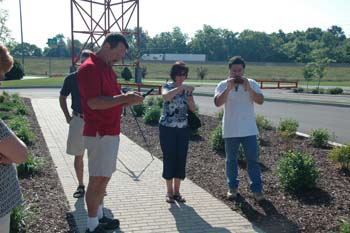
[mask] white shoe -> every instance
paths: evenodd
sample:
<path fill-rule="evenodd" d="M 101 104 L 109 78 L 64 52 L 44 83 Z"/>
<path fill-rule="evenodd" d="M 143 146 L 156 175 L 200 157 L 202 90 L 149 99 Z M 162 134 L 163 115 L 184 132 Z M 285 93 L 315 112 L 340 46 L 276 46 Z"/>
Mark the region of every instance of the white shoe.
<path fill-rule="evenodd" d="M 253 194 L 255 199 L 257 202 L 261 201 L 266 200 L 266 199 L 263 193 L 261 192 L 254 192 Z"/>
<path fill-rule="evenodd" d="M 229 189 L 227 192 L 227 198 L 229 199 L 233 199 L 237 198 L 238 193 L 238 189 Z"/>

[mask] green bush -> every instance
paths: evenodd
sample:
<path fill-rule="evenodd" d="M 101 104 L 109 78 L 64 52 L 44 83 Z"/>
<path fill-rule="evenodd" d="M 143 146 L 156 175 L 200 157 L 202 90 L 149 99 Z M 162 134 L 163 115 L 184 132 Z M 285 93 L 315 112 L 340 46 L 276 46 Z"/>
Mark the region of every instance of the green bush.
<path fill-rule="evenodd" d="M 133 112 L 134 112 L 136 117 L 140 117 L 143 116 L 146 108 L 145 107 L 143 104 L 138 104 L 140 105 L 136 105 L 132 106 Z"/>
<path fill-rule="evenodd" d="M 212 148 L 217 151 L 225 151 L 224 140 L 222 137 L 222 125 L 220 124 L 213 130 L 210 136 L 209 141 Z"/>
<path fill-rule="evenodd" d="M 203 80 L 208 73 L 208 69 L 205 67 L 199 66 L 201 67 L 197 67 L 196 72 L 197 70 L 197 76 L 201 79 L 199 80 Z"/>
<path fill-rule="evenodd" d="M 281 119 L 277 128 L 277 132 L 283 137 L 290 138 L 295 136 L 298 128 L 299 127 L 299 123 L 296 120 L 289 118 L 285 119 Z"/>
<path fill-rule="evenodd" d="M 25 221 L 24 223 L 25 218 L 27 218 L 29 214 L 28 210 L 26 209 L 24 205 L 20 205 L 18 206 L 12 210 L 10 217 L 10 232 L 26 232 L 25 225 Z"/>
<path fill-rule="evenodd" d="M 350 222 L 345 219 L 340 219 L 339 222 L 339 233 L 350 233 Z"/>
<path fill-rule="evenodd" d="M 15 59 L 14 62 L 12 69 L 7 73 L 5 75 L 5 80 L 19 80 L 23 78 L 25 74 L 24 75 L 24 71 L 23 67 L 19 61 Z"/>
<path fill-rule="evenodd" d="M 273 129 L 272 128 L 272 123 L 268 120 L 267 119 L 267 118 L 261 115 L 257 114 L 256 117 L 256 123 L 260 134 L 263 130 Z"/>
<path fill-rule="evenodd" d="M 17 167 L 18 177 L 20 178 L 29 177 L 34 175 L 38 173 L 42 170 L 43 164 L 41 159 L 35 156 L 33 156 L 30 152 L 27 159 L 24 163 L 20 164 L 18 164 Z"/>
<path fill-rule="evenodd" d="M 294 88 L 293 91 L 295 93 L 303 93 L 304 92 L 304 88 L 302 87 L 297 87 L 299 88 Z"/>
<path fill-rule="evenodd" d="M 331 88 L 326 91 L 330 94 L 334 94 L 334 95 L 338 94 L 342 94 L 343 93 L 343 89 L 338 87 L 334 88 Z"/>
<path fill-rule="evenodd" d="M 293 192 L 298 192 L 304 189 L 307 189 L 315 187 L 319 174 L 314 161 L 310 155 L 304 154 L 300 152 L 294 152 L 290 151 L 285 153 L 283 157 L 279 161 L 277 169 L 277 174 L 281 183 L 284 188 Z"/>
<path fill-rule="evenodd" d="M 152 106 L 147 108 L 146 107 L 145 113 L 143 118 L 145 123 L 148 124 L 157 124 L 159 121 L 161 114 L 161 108 L 158 106 Z"/>
<path fill-rule="evenodd" d="M 126 81 L 128 82 L 128 81 L 132 79 L 132 74 L 129 68 L 128 67 L 124 67 L 121 73 L 122 78 Z"/>
<path fill-rule="evenodd" d="M 157 106 L 161 108 L 162 108 L 163 104 L 164 101 L 162 97 L 157 95 L 150 95 L 146 97 L 143 103 L 144 103 L 145 107 Z"/>
<path fill-rule="evenodd" d="M 340 164 L 341 168 L 344 169 L 350 169 L 350 144 L 347 145 L 333 148 L 328 155 L 329 158 L 333 161 Z"/>
<path fill-rule="evenodd" d="M 224 114 L 224 110 L 222 110 L 224 109 L 220 110 L 217 114 L 218 119 L 221 120 L 222 120 Z"/>
<path fill-rule="evenodd" d="M 24 118 L 20 116 L 17 116 L 9 120 L 9 126 L 14 132 L 25 144 L 30 145 L 34 142 L 35 138 L 35 136 L 33 132 L 31 131 L 25 118 Z"/>
<path fill-rule="evenodd" d="M 315 147 L 323 147 L 328 145 L 328 141 L 332 138 L 330 133 L 329 133 L 327 129 L 326 129 L 318 128 L 320 129 L 316 129 L 312 130 L 311 134 L 310 135 L 310 139 L 312 143 Z"/>

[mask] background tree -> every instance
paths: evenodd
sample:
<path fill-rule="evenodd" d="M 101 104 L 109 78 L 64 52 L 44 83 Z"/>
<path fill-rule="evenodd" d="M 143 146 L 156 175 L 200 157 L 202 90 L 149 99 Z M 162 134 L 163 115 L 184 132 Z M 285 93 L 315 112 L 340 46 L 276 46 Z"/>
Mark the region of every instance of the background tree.
<path fill-rule="evenodd" d="M 305 92 L 308 92 L 308 86 L 309 80 L 310 82 L 315 75 L 316 70 L 318 66 L 319 65 L 313 62 L 311 63 L 307 63 L 304 68 L 303 70 L 303 74 L 304 78 L 307 83 L 307 91 Z"/>
<path fill-rule="evenodd" d="M 10 31 L 6 25 L 6 22 L 8 18 L 8 12 L 5 10 L 0 8 L 0 42 L 4 44 L 9 39 L 10 35 Z M 1 0 L 0 2 L 2 2 Z"/>
<path fill-rule="evenodd" d="M 208 69 L 205 67 L 199 66 L 201 67 L 197 67 L 196 72 L 197 70 L 197 75 L 202 81 L 208 73 Z"/>
<path fill-rule="evenodd" d="M 122 71 L 121 74 L 122 78 L 127 82 L 132 79 L 132 74 L 130 70 L 127 66 L 125 66 Z"/>

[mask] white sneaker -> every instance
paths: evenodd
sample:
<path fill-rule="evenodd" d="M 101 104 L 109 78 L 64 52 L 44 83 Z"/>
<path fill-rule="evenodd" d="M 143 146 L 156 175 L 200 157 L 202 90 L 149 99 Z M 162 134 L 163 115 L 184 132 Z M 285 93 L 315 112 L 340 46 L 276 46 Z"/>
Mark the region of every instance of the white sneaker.
<path fill-rule="evenodd" d="M 227 198 L 229 199 L 233 199 L 237 198 L 238 193 L 238 189 L 229 189 L 227 192 Z"/>
<path fill-rule="evenodd" d="M 266 200 L 266 199 L 263 193 L 261 192 L 254 192 L 253 194 L 255 199 L 257 202 L 261 201 Z"/>

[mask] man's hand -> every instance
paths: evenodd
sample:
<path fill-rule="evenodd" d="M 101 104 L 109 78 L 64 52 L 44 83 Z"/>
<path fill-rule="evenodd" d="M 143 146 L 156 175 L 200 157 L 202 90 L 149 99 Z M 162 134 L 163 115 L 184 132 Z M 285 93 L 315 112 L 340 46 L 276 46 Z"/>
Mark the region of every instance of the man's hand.
<path fill-rule="evenodd" d="M 143 102 L 144 98 L 139 92 L 128 92 L 125 94 L 126 100 L 126 104 L 125 102 L 124 106 L 130 106 L 139 104 Z"/>
<path fill-rule="evenodd" d="M 241 78 L 244 80 L 243 84 L 242 84 L 245 91 L 250 91 L 251 89 L 250 84 L 247 78 Z"/>
<path fill-rule="evenodd" d="M 14 163 L 13 162 L 7 158 L 7 157 L 0 153 L 0 166 L 1 164 L 6 165 Z"/>
<path fill-rule="evenodd" d="M 66 115 L 66 121 L 69 125 L 72 119 L 72 116 L 68 115 L 67 117 Z"/>
<path fill-rule="evenodd" d="M 234 88 L 236 84 L 234 82 L 234 78 L 231 77 L 227 79 L 227 88 L 230 92 L 233 88 L 234 90 Z"/>

